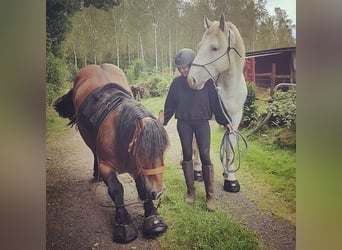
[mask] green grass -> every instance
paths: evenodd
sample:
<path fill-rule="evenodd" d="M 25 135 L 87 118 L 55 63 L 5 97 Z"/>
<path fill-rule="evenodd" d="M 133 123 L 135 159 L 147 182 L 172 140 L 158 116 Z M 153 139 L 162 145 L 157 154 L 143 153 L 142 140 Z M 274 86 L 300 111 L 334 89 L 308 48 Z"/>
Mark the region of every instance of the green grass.
<path fill-rule="evenodd" d="M 59 117 L 57 112 L 53 109 L 53 107 L 47 104 L 46 105 L 46 130 L 47 132 L 60 131 L 66 128 L 66 126 L 69 121 L 68 119 L 63 118 Z"/>
<path fill-rule="evenodd" d="M 199 188 L 196 189 L 196 199 L 194 207 L 187 205 L 184 201 L 184 195 L 185 185 L 183 175 L 173 166 L 167 166 L 164 176 L 166 191 L 162 198 L 162 204 L 160 212 L 166 220 L 169 226 L 168 233 L 163 235 L 159 241 L 161 245 L 162 249 L 249 249 L 262 249 L 261 245 L 254 233 L 247 230 L 224 211 L 217 209 L 214 213 L 205 211 L 205 196 L 204 191 Z"/>
<path fill-rule="evenodd" d="M 248 151 L 242 154 L 242 161 L 240 170 L 236 174 L 241 183 L 252 191 L 250 198 L 257 201 L 260 206 L 267 210 L 272 212 L 280 217 L 292 219 L 296 211 L 296 152 L 292 149 L 279 148 L 278 143 L 278 139 L 272 136 L 279 130 L 273 129 L 266 133 L 254 135 L 253 137 L 246 137 L 247 131 L 242 131 L 242 133 L 247 140 L 248 144 Z M 219 149 L 224 130 L 216 125 L 211 131 L 212 140 L 211 149 L 215 164 L 221 165 L 219 158 Z"/>
<path fill-rule="evenodd" d="M 140 100 L 140 104 L 141 102 L 143 106 L 155 115 L 157 116 L 159 114 L 160 110 L 163 110 L 164 106 L 165 98 L 167 97 L 152 97 L 154 98 L 142 99 Z"/>

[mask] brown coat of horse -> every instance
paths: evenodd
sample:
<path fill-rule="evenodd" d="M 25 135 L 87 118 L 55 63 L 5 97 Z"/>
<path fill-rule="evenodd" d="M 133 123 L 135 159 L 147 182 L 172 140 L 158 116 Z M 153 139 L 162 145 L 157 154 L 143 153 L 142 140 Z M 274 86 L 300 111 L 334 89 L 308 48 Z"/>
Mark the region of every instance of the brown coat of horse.
<path fill-rule="evenodd" d="M 108 187 L 108 193 L 115 204 L 115 214 L 114 241 L 126 243 L 134 240 L 137 236 L 137 232 L 125 207 L 123 197 L 123 187 L 116 175 L 123 173 L 128 173 L 134 178 L 140 199 L 144 201 L 145 217 L 143 229 L 144 235 L 154 237 L 166 231 L 167 226 L 155 207 L 152 200 L 159 198 L 163 191 L 164 152 L 168 144 L 167 134 L 161 123 L 139 103 L 134 99 L 124 72 L 116 66 L 111 64 L 103 64 L 86 66 L 79 71 L 74 80 L 74 86 L 70 91 L 55 102 L 55 109 L 62 116 L 71 120 L 69 124 L 76 124 L 83 139 L 94 154 L 94 177 L 101 177 Z M 119 86 L 110 91 L 117 92 L 123 97 L 118 101 L 116 106 L 107 114 L 95 132 L 89 129 L 89 125 L 82 118 L 82 105 L 91 97 L 94 91 L 103 89 L 109 84 Z"/>

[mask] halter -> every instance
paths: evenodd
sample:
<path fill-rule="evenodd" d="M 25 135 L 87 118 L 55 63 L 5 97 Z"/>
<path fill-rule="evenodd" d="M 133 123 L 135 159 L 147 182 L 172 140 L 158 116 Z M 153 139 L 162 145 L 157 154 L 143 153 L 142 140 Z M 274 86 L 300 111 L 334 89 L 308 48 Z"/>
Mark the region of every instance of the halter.
<path fill-rule="evenodd" d="M 207 68 L 206 66 L 207 66 L 217 61 L 227 54 L 228 56 L 228 60 L 230 65 L 230 58 L 229 54 L 230 50 L 234 50 L 240 58 L 241 57 L 242 57 L 239 52 L 238 52 L 236 48 L 230 46 L 230 31 L 229 29 L 228 36 L 228 45 L 227 49 L 222 55 L 215 59 L 205 64 L 198 64 L 192 63 L 191 66 L 196 66 L 204 68 L 207 72 L 211 78 L 214 82 L 214 83 L 217 88 L 217 84 L 216 84 L 220 76 L 220 73 L 217 78 L 216 80 L 211 73 Z"/>
<path fill-rule="evenodd" d="M 142 175 L 146 176 L 153 175 L 162 174 L 165 170 L 165 166 L 163 166 L 156 168 L 152 169 L 148 169 L 142 168 L 141 172 L 142 174 Z"/>

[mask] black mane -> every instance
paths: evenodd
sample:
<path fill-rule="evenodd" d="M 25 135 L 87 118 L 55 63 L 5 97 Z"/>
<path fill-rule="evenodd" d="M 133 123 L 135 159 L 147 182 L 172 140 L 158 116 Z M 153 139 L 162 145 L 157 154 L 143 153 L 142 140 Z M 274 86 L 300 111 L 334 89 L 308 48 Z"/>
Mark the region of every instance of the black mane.
<path fill-rule="evenodd" d="M 120 151 L 120 157 L 126 157 L 128 152 L 129 144 L 132 140 L 134 134 L 138 124 L 142 118 L 147 117 L 153 118 L 146 120 L 139 136 L 137 139 L 135 147 L 136 157 L 141 161 L 151 162 L 153 160 L 163 156 L 165 150 L 168 144 L 168 138 L 167 133 L 162 124 L 147 110 L 140 103 L 133 99 L 128 99 L 123 101 L 116 131 L 117 135 L 117 147 Z"/>

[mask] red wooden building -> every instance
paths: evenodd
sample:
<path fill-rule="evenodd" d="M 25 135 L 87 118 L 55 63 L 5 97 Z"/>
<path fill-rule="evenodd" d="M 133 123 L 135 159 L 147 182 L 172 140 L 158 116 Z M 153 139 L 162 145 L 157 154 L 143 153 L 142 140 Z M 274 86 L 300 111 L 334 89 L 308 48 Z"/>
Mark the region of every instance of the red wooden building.
<path fill-rule="evenodd" d="M 280 48 L 260 51 L 248 52 L 246 54 L 246 61 L 244 70 L 244 74 L 246 81 L 251 81 L 255 83 L 260 91 L 271 89 L 271 95 L 273 94 L 274 88 L 277 84 L 282 83 L 296 83 L 296 47 L 288 47 L 284 48 Z"/>

